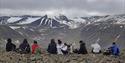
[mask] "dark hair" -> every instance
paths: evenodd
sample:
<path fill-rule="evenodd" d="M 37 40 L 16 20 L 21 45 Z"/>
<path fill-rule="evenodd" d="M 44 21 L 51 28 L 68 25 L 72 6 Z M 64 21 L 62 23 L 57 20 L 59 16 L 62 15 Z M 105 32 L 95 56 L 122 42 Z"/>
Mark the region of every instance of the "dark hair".
<path fill-rule="evenodd" d="M 37 42 L 38 41 L 34 40 L 34 44 L 37 44 Z"/>
<path fill-rule="evenodd" d="M 13 42 L 12 41 L 11 38 L 8 38 L 7 41 L 9 43 Z"/>
<path fill-rule="evenodd" d="M 63 44 L 67 46 L 67 43 L 65 43 Z"/>
<path fill-rule="evenodd" d="M 23 43 L 28 43 L 27 39 L 25 39 L 24 38 Z"/>
<path fill-rule="evenodd" d="M 62 42 L 59 38 L 58 40 L 58 44 L 62 44 Z"/>
<path fill-rule="evenodd" d="M 79 42 L 79 43 L 85 45 L 85 41 L 84 43 L 81 39 Z"/>
<path fill-rule="evenodd" d="M 80 39 L 79 43 L 83 43 L 82 39 L 81 41 Z"/>
<path fill-rule="evenodd" d="M 55 43 L 55 39 L 51 39 L 51 43 Z"/>
<path fill-rule="evenodd" d="M 112 44 L 116 44 L 114 41 Z"/>

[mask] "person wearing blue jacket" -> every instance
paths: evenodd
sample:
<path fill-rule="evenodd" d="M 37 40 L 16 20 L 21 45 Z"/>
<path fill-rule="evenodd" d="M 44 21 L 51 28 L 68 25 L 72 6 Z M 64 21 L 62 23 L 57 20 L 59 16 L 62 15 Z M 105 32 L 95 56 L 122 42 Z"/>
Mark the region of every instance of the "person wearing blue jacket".
<path fill-rule="evenodd" d="M 119 56 L 120 52 L 120 50 L 118 46 L 117 46 L 115 42 L 113 42 L 111 47 L 111 51 L 112 55 Z"/>

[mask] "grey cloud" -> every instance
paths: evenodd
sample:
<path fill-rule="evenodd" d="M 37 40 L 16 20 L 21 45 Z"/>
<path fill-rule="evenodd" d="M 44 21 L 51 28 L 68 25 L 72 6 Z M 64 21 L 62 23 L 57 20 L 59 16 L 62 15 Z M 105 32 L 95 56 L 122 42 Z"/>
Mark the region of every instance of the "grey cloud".
<path fill-rule="evenodd" d="M 65 11 L 65 12 L 69 12 L 70 9 L 70 13 L 73 13 L 73 11 L 75 16 L 77 13 L 80 14 L 80 12 L 84 14 L 85 12 L 83 11 L 91 12 L 89 13 L 93 12 L 97 12 L 97 14 L 100 13 L 105 14 L 103 13 L 108 14 L 114 14 L 125 13 L 125 0 L 0 0 L 0 11 L 1 9 L 0 13 L 3 13 L 1 14 L 5 13 L 5 12 L 1 10 L 5 9 L 3 10 L 8 9 L 15 11 L 13 10 L 21 10 L 19 11 L 23 10 L 22 11 L 26 10 L 41 11 L 56 9 L 56 10 L 60 9 L 59 10 L 61 9 Z"/>

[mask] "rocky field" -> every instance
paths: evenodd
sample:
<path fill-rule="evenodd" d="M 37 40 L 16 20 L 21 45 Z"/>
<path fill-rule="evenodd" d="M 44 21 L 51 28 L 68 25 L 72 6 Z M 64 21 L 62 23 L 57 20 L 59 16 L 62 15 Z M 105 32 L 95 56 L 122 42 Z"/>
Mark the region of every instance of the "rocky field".
<path fill-rule="evenodd" d="M 7 52 L 1 51 L 0 54 L 0 63 L 125 63 L 125 51 L 124 53 L 125 49 L 123 52 L 122 50 L 120 57 L 115 58 L 114 56 L 105 56 L 102 54 L 95 54 L 97 55 L 93 54 L 90 53 L 85 55 L 76 54 L 62 55 L 52 55 L 47 53 L 43 53 L 43 54 L 37 56 L 36 54 L 36 56 L 29 54 L 20 54 L 13 52 Z"/>

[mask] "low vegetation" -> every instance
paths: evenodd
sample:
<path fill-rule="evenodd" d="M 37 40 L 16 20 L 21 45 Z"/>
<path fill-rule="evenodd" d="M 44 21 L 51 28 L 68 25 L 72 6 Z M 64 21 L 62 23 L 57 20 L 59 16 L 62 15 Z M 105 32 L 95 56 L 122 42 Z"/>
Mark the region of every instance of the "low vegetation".
<path fill-rule="evenodd" d="M 112 56 L 106 56 L 102 54 L 92 54 L 90 53 L 85 55 L 77 54 L 60 55 L 54 55 L 46 53 L 44 53 L 40 55 L 23 54 L 16 53 L 14 52 L 10 52 L 0 51 L 0 63 L 125 63 L 125 51 L 124 49 L 121 53 L 120 57 L 115 57 L 111 55 Z"/>

